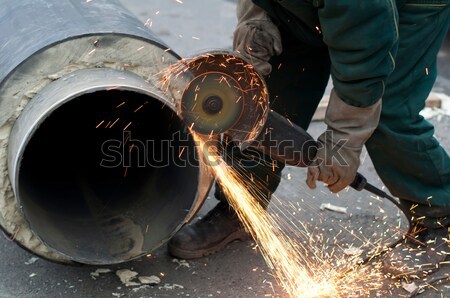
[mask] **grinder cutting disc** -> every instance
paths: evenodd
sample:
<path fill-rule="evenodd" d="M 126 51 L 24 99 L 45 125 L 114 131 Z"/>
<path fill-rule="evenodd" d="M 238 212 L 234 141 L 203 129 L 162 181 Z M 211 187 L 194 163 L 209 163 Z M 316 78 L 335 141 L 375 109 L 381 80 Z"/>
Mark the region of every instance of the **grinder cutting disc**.
<path fill-rule="evenodd" d="M 267 117 L 269 109 L 267 89 L 263 80 L 250 64 L 232 52 L 221 51 L 219 52 L 211 52 L 185 60 L 185 65 L 193 77 L 183 92 L 180 105 L 182 118 L 190 129 L 198 133 L 208 135 L 214 135 L 225 133 L 234 140 L 242 143 L 254 139 L 259 135 Z"/>
<path fill-rule="evenodd" d="M 210 72 L 198 76 L 190 82 L 189 86 L 185 90 L 183 96 L 182 104 L 183 117 L 187 125 L 197 132 L 203 134 L 219 134 L 225 132 L 232 127 L 239 119 L 243 110 L 243 94 L 240 90 L 239 85 L 234 79 L 225 73 L 215 72 Z"/>

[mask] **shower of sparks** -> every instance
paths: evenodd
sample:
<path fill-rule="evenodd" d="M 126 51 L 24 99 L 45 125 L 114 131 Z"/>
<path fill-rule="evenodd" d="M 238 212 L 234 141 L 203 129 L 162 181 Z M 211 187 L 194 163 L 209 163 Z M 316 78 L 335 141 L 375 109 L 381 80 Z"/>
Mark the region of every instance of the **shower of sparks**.
<path fill-rule="evenodd" d="M 148 106 L 149 101 L 144 99 L 123 98 L 117 93 L 118 98 L 113 98 L 114 100 L 109 109 L 105 109 L 100 114 L 107 119 L 97 120 L 95 128 L 98 129 L 106 129 L 110 130 L 106 135 L 108 138 L 115 134 L 115 140 L 119 140 L 122 139 L 121 148 L 124 153 L 127 149 L 129 153 L 136 152 L 139 156 L 139 147 L 134 143 L 132 143 L 131 134 L 138 127 L 142 124 L 142 116 Z M 135 166 L 123 166 L 123 171 L 121 174 L 123 178 L 128 178 L 133 170 Z M 134 160 L 138 162 L 140 161 L 130 154 L 130 161 Z M 121 89 L 120 88 L 113 88 L 115 89 Z M 125 131 L 128 133 L 123 133 Z"/>
<path fill-rule="evenodd" d="M 304 207 L 313 206 L 306 200 L 301 199 L 296 204 L 283 202 L 272 195 L 271 208 L 276 208 L 275 212 L 268 212 L 258 203 L 264 195 L 250 185 L 255 177 L 247 177 L 228 165 L 219 153 L 224 151 L 212 146 L 207 140 L 216 137 L 212 135 L 200 135 L 192 132 L 202 153 L 207 155 L 203 160 L 218 180 L 245 228 L 258 243 L 258 247 L 269 267 L 273 270 L 275 277 L 279 283 L 291 297 L 359 297 L 382 293 L 383 281 L 387 278 L 379 271 L 380 263 L 374 263 L 370 266 L 361 266 L 362 256 L 345 255 L 344 251 L 353 247 L 370 252 L 366 255 L 373 257 L 377 255 L 393 242 L 403 235 L 404 231 L 399 223 L 394 225 L 389 222 L 387 214 L 375 219 L 374 225 L 386 229 L 382 232 L 372 232 L 369 236 L 363 227 L 353 230 L 335 222 L 328 232 L 335 235 L 329 239 L 317 227 L 317 223 L 312 230 L 305 219 L 297 217 L 293 219 L 291 215 L 299 214 Z M 243 63 L 231 55 L 220 56 L 215 53 L 208 53 L 201 56 L 183 59 L 156 74 L 159 89 L 167 94 L 172 94 L 174 103 L 178 101 L 186 86 L 184 82 L 190 81 L 199 74 L 206 74 L 212 69 L 216 71 L 223 69 L 238 82 L 246 87 L 241 90 L 245 96 L 245 100 L 254 100 L 263 111 L 267 109 L 262 102 L 267 94 L 258 94 L 258 76 L 252 66 Z M 251 130 L 238 132 L 246 135 L 247 139 L 255 138 L 263 125 L 264 119 L 256 119 Z M 343 236 L 353 239 L 354 243 L 346 241 L 349 247 L 344 247 L 342 242 Z M 195 129 L 195 121 L 186 124 L 190 130 Z M 320 214 L 319 217 L 320 223 L 327 221 Z M 380 213 L 385 210 L 380 208 Z"/>
<path fill-rule="evenodd" d="M 106 120 L 102 120 L 96 127 L 97 128 L 99 128 L 105 121 Z"/>
<path fill-rule="evenodd" d="M 201 147 L 207 146 L 205 161 L 210 164 L 210 169 L 216 176 L 231 205 L 237 213 L 245 228 L 259 244 L 258 246 L 268 266 L 274 271 L 279 282 L 291 297 L 359 297 L 380 288 L 384 277 L 378 270 L 368 267 L 358 267 L 359 258 L 341 260 L 341 264 L 334 264 L 322 256 L 316 241 L 304 226 L 293 229 L 297 225 L 293 222 L 285 222 L 282 218 L 271 215 L 261 206 L 257 199 L 262 195 L 251 188 L 246 187 L 243 181 L 250 179 L 243 176 L 225 163 L 216 147 L 207 144 L 203 136 L 194 133 L 195 138 Z M 297 231 L 297 237 L 290 237 L 286 232 L 286 228 Z"/>
<path fill-rule="evenodd" d="M 124 131 L 127 130 L 132 123 L 131 120 L 123 129 Z"/>
<path fill-rule="evenodd" d="M 108 87 L 107 86 L 106 91 L 117 90 L 115 89 L 120 89 L 120 86 L 110 86 L 112 87 Z"/>
<path fill-rule="evenodd" d="M 145 107 L 143 106 L 149 102 L 147 102 L 141 105 L 136 109 L 132 112 L 136 113 L 137 112 L 141 109 L 143 108 L 141 107 Z"/>
<path fill-rule="evenodd" d="M 117 118 L 109 127 L 111 129 L 120 119 L 121 118 Z"/>
<path fill-rule="evenodd" d="M 151 19 L 152 18 L 148 18 L 144 24 L 145 27 L 150 28 L 152 27 L 153 23 Z"/>

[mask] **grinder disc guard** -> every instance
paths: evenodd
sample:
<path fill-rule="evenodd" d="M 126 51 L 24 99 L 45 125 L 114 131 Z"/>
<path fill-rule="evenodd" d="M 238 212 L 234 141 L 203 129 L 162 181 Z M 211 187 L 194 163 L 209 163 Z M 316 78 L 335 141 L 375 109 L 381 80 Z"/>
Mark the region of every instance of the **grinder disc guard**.
<path fill-rule="evenodd" d="M 184 91 L 182 104 L 183 118 L 189 127 L 193 124 L 192 129 L 201 134 L 218 134 L 226 132 L 229 128 L 233 127 L 239 119 L 243 110 L 243 93 L 240 89 L 239 84 L 231 77 L 223 73 L 215 72 L 209 72 L 196 77 Z"/>
<path fill-rule="evenodd" d="M 252 66 L 234 53 L 222 52 L 209 53 L 185 60 L 186 66 L 194 77 L 184 90 L 181 102 L 181 115 L 187 126 L 197 133 L 208 135 L 227 134 L 233 141 L 246 142 L 254 139 L 259 135 L 267 117 L 269 109 L 268 93 L 264 82 Z"/>

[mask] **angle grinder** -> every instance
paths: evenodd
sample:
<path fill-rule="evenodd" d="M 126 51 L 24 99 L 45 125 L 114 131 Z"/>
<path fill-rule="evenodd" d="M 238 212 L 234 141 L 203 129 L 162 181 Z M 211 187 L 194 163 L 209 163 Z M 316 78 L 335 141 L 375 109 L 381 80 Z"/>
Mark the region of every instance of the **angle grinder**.
<path fill-rule="evenodd" d="M 204 135 L 217 135 L 225 132 L 234 141 L 243 143 L 256 138 L 262 130 L 268 116 L 269 108 L 267 89 L 264 81 L 251 66 L 241 58 L 232 53 L 223 51 L 208 53 L 184 60 L 186 67 L 192 74 L 193 78 L 186 87 L 183 93 L 180 106 L 182 118 L 191 130 Z"/>
<path fill-rule="evenodd" d="M 180 113 L 185 122 L 191 130 L 199 134 L 212 136 L 224 133 L 232 140 L 238 143 L 242 150 L 250 146 L 263 153 L 268 155 L 277 160 L 293 166 L 306 167 L 310 165 L 316 156 L 318 144 L 306 131 L 279 114 L 269 109 L 269 97 L 265 82 L 252 66 L 235 52 L 219 51 L 205 54 L 186 60 L 186 65 L 194 77 L 185 88 L 181 100 Z M 396 199 L 369 183 L 363 175 L 358 173 L 350 186 L 356 190 L 360 191 L 364 189 L 380 197 L 388 199 L 403 211 L 406 215 L 408 211 L 401 206 Z"/>

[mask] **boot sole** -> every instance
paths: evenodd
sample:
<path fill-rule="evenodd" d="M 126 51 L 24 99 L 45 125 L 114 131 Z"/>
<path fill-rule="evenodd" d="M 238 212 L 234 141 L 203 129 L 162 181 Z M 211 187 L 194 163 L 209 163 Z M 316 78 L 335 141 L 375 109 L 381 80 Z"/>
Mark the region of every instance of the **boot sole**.
<path fill-rule="evenodd" d="M 242 229 L 231 234 L 223 240 L 214 246 L 209 248 L 196 250 L 195 251 L 189 250 L 185 250 L 168 245 L 168 250 L 171 255 L 178 258 L 183 259 L 192 259 L 205 257 L 214 254 L 223 250 L 230 243 L 237 240 L 245 241 L 251 238 L 244 229 Z"/>

